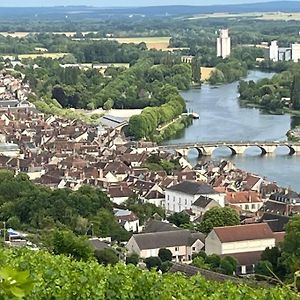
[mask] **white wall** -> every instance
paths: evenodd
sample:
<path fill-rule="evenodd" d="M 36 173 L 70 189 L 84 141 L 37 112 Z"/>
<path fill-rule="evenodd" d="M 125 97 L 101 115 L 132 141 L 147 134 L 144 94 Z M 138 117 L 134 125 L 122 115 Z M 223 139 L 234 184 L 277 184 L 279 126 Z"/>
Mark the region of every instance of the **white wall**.
<path fill-rule="evenodd" d="M 263 251 L 268 247 L 275 247 L 275 238 L 263 239 L 255 240 L 239 241 L 235 242 L 221 243 L 213 229 L 206 238 L 205 243 L 205 251 L 207 255 L 216 254 L 221 255 L 226 254 L 239 253 L 259 251 Z"/>
<path fill-rule="evenodd" d="M 166 211 L 173 213 L 176 212 L 180 212 L 187 209 L 191 209 L 192 205 L 200 196 L 200 194 L 196 195 L 191 195 L 184 193 L 170 190 L 166 190 L 165 193 L 165 207 Z M 225 203 L 225 194 L 221 193 L 219 194 L 204 194 L 201 196 L 208 197 L 215 200 L 222 207 L 224 207 Z"/>

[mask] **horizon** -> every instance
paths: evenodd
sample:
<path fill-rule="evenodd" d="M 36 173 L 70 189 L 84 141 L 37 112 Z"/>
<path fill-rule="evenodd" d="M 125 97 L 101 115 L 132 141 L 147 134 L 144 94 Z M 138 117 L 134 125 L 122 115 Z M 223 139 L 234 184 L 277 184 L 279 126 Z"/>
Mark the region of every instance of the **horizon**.
<path fill-rule="evenodd" d="M 163 1 L 164 3 L 160 0 L 150 0 L 146 2 L 142 0 L 128 0 L 124 6 L 124 0 L 103 0 L 99 1 L 95 0 L 82 0 L 78 1 L 70 0 L 53 0 L 49 6 L 49 0 L 32 0 L 26 1 L 26 4 L 24 4 L 24 0 L 10 0 L 12 1 L 0 4 L 0 8 L 15 8 L 22 7 L 37 8 L 41 7 L 78 6 L 84 6 L 104 8 L 118 8 L 139 7 L 162 6 L 171 6 L 175 5 L 188 6 L 199 6 L 222 5 L 233 5 L 250 4 L 268 2 L 292 2 L 289 0 L 245 0 L 229 0 L 225 3 L 221 0 L 208 0 L 206 4 L 200 3 L 199 5 L 199 0 L 186 0 L 184 5 L 181 0 L 167 0 Z M 291 0 L 294 2 L 299 2 L 299 0 Z"/>

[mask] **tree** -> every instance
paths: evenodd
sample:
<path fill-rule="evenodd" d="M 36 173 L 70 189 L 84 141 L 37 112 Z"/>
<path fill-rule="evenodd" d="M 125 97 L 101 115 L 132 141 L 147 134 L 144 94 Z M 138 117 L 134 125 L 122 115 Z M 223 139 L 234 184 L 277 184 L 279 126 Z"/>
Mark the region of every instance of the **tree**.
<path fill-rule="evenodd" d="M 114 250 L 109 248 L 105 248 L 107 249 L 95 250 L 94 255 L 97 260 L 99 264 L 102 264 L 106 266 L 109 265 L 114 265 L 119 261 L 119 257 L 118 256 Z"/>
<path fill-rule="evenodd" d="M 153 257 L 149 257 L 144 260 L 145 263 L 148 269 L 151 270 L 152 268 L 156 268 L 157 270 L 160 269 L 162 262 L 160 258 L 158 257 L 157 257 L 151 256 Z"/>
<path fill-rule="evenodd" d="M 255 267 L 255 274 L 257 274 L 256 279 L 261 280 L 265 280 L 266 278 L 264 277 L 273 277 L 272 270 L 273 272 L 272 265 L 269 261 L 259 261 Z"/>
<path fill-rule="evenodd" d="M 201 81 L 201 62 L 200 58 L 196 57 L 195 56 L 192 60 L 192 77 L 194 82 L 196 83 L 200 83 Z"/>
<path fill-rule="evenodd" d="M 104 110 L 108 110 L 112 109 L 114 105 L 114 101 L 112 99 L 108 99 L 104 104 L 103 106 Z"/>
<path fill-rule="evenodd" d="M 172 261 L 172 253 L 169 249 L 161 248 L 160 250 L 159 248 L 159 252 L 158 255 L 162 262 L 168 261 Z"/>
<path fill-rule="evenodd" d="M 233 275 L 236 270 L 237 265 L 237 261 L 232 257 L 230 256 L 226 256 L 222 258 L 220 264 L 220 268 L 223 273 L 229 275 Z"/>
<path fill-rule="evenodd" d="M 293 109 L 298 110 L 300 109 L 300 74 L 295 74 L 297 75 L 294 75 L 293 81 L 291 89 L 291 99 L 293 107 Z"/>
<path fill-rule="evenodd" d="M 69 255 L 73 257 L 78 260 L 89 260 L 93 256 L 93 252 L 89 243 L 84 237 L 78 237 L 70 231 L 63 231 L 55 230 L 50 237 L 46 237 L 46 244 L 49 250 L 52 250 L 54 254 L 62 254 Z"/>
<path fill-rule="evenodd" d="M 222 208 L 218 207 L 214 207 L 206 212 L 203 216 L 203 220 L 202 221 L 197 227 L 198 230 L 204 233 L 209 233 L 213 228 L 214 227 L 229 226 L 241 224 L 240 223 L 239 217 L 237 213 L 234 209 L 227 207 Z"/>
<path fill-rule="evenodd" d="M 200 256 L 196 257 L 195 257 L 192 262 L 192 265 L 199 268 L 210 270 L 211 268 L 211 266 L 207 263 L 206 262 L 204 258 Z"/>
<path fill-rule="evenodd" d="M 282 247 L 282 255 L 283 259 L 288 271 L 291 273 L 289 274 L 293 274 L 297 271 L 300 270 L 300 237 L 299 239 L 300 233 L 300 215 L 299 215 L 292 217 L 286 226 L 286 232 L 284 240 Z"/>
<path fill-rule="evenodd" d="M 126 257 L 126 264 L 132 264 L 136 266 L 139 262 L 139 255 L 135 253 L 131 254 L 131 255 Z"/>
<path fill-rule="evenodd" d="M 168 221 L 174 224 L 178 227 L 182 226 L 181 225 L 190 223 L 190 218 L 188 214 L 184 212 L 179 212 L 181 213 L 175 213 L 167 218 Z"/>
<path fill-rule="evenodd" d="M 220 265 L 221 260 L 220 256 L 219 256 L 216 254 L 212 254 L 208 256 L 207 256 L 205 260 L 205 262 L 209 264 L 213 270 L 214 269 L 215 269 L 219 267 Z"/>

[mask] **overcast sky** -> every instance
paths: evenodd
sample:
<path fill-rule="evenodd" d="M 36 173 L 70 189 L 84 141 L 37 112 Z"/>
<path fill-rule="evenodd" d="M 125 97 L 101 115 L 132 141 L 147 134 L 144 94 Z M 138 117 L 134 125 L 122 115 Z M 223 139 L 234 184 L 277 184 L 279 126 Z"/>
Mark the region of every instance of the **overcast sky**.
<path fill-rule="evenodd" d="M 266 2 L 271 0 L 209 0 L 160 0 L 11 0 L 7 1 L 3 0 L 0 0 L 0 7 L 33 7 L 46 6 L 69 5 L 87 5 L 103 7 L 122 6 L 141 6 L 164 5 L 184 5 L 199 5 L 222 4 L 229 3 L 234 4 L 247 3 Z"/>

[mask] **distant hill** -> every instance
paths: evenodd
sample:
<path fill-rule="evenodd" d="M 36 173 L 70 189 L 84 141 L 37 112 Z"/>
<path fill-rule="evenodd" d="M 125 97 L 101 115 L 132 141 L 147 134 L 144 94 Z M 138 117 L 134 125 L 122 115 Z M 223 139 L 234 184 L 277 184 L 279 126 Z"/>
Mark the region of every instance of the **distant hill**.
<path fill-rule="evenodd" d="M 126 16 L 133 15 L 158 16 L 174 16 L 198 14 L 217 13 L 225 12 L 230 13 L 264 12 L 275 12 L 279 11 L 284 12 L 300 12 L 300 1 L 273 1 L 271 2 L 263 2 L 247 4 L 216 5 L 204 6 L 187 6 L 183 5 L 169 6 L 134 7 L 124 8 L 105 8 L 82 6 L 66 6 L 31 8 L 0 8 L 0 17 L 10 18 L 19 17 L 42 17 L 40 16 L 61 18 L 67 15 L 71 18 L 75 16 L 77 17 L 94 17 L 105 16 L 109 17 L 122 15 Z"/>

